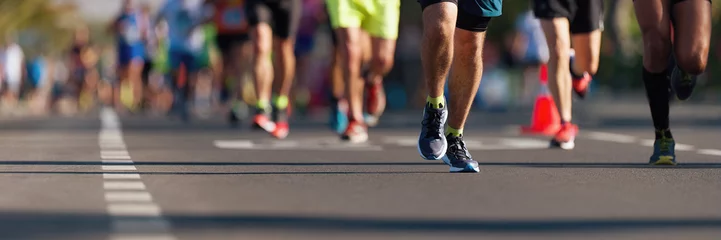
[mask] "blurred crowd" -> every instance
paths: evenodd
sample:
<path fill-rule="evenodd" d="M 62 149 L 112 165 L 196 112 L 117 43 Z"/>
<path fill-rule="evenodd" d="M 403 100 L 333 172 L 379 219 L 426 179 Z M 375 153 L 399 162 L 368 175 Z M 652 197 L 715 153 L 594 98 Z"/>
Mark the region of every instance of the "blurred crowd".
<path fill-rule="evenodd" d="M 0 112 L 7 114 L 42 114 L 54 113 L 71 114 L 90 110 L 100 104 L 113 106 L 122 113 L 144 113 L 160 115 L 171 114 L 180 93 L 173 87 L 183 84 L 187 79 L 169 74 L 171 58 L 178 57 L 168 53 L 168 45 L 173 37 L 166 22 L 160 21 L 161 9 L 153 8 L 142 1 L 123 1 L 123 5 L 110 25 L 102 27 L 101 35 L 111 36 L 112 42 L 93 40 L 98 31 L 90 27 L 92 23 L 74 27 L 70 44 L 52 54 L 41 51 L 26 51 L 16 36 L 7 36 L 0 52 L 1 89 L 2 97 Z M 476 102 L 476 107 L 489 110 L 505 110 L 512 106 L 531 105 L 538 90 L 538 65 L 548 59 L 548 49 L 539 23 L 528 8 L 513 14 L 506 13 L 505 6 L 503 16 L 514 30 L 487 41 L 484 53 L 485 70 Z M 194 115 L 201 117 L 219 116 L 241 119 L 248 116 L 248 106 L 254 105 L 255 97 L 250 71 L 253 48 L 247 40 L 230 54 L 219 44 L 218 32 L 224 30 L 218 26 L 219 13 L 210 11 L 209 20 L 199 27 L 196 36 L 198 52 L 196 61 L 200 69 L 193 96 L 189 96 Z M 310 114 L 325 109 L 331 90 L 329 84 L 329 69 L 331 58 L 330 29 L 323 0 L 303 0 L 303 16 L 296 41 L 297 71 L 292 98 L 294 113 L 298 115 Z M 423 91 L 419 73 L 420 19 L 404 15 L 402 17 L 396 65 L 385 81 L 389 110 L 404 109 L 422 103 Z M 608 70 L 621 72 L 615 65 L 602 63 L 599 78 L 616 79 L 618 75 L 607 75 Z M 212 0 L 184 0 L 186 5 L 203 12 Z M 144 61 L 119 62 L 125 58 L 117 54 L 141 54 Z M 141 43 L 129 53 L 118 51 L 118 44 L 136 43 Z M 710 64 L 721 62 L 721 48 L 713 47 Z M 604 40 L 605 56 L 615 57 L 612 41 Z M 133 15 L 135 29 L 118 25 L 125 17 Z M 403 1 L 404 9 L 418 10 L 407 6 L 416 4 Z M 594 83 L 611 83 L 605 79 Z M 239 95 L 239 101 L 233 101 L 235 95 Z"/>

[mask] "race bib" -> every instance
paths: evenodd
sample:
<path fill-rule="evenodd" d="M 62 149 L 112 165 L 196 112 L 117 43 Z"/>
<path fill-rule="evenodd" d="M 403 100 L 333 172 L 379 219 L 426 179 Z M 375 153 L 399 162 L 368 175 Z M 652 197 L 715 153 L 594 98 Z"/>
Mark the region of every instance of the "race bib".
<path fill-rule="evenodd" d="M 123 37 L 126 42 L 130 44 L 138 42 L 141 40 L 141 33 L 138 27 L 133 25 L 134 24 L 130 24 L 126 21 L 124 25 L 123 32 Z"/>
<path fill-rule="evenodd" d="M 200 52 L 203 48 L 205 44 L 205 35 L 202 27 L 195 27 L 191 33 L 189 40 L 189 46 L 192 51 L 196 52 Z"/>

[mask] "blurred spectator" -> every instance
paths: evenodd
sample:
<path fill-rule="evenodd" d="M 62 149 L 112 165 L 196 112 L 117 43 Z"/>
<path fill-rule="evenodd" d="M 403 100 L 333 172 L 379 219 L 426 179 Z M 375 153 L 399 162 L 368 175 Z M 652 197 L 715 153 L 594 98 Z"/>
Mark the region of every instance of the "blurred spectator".
<path fill-rule="evenodd" d="M 534 15 L 533 11 L 529 10 L 519 15 L 516 21 L 516 32 L 513 44 L 512 50 L 514 57 L 523 69 L 523 84 L 522 89 L 521 102 L 525 104 L 531 103 L 539 86 L 538 75 L 539 66 L 546 63 L 549 58 L 549 51 L 544 33 L 541 27 L 540 21 Z"/>
<path fill-rule="evenodd" d="M 24 62 L 24 53 L 21 47 L 16 42 L 15 37 L 9 37 L 5 45 L 3 57 L 4 61 L 3 62 L 4 70 L 5 90 L 3 94 L 3 100 L 11 106 L 15 106 L 18 100 L 23 81 L 24 69 L 25 71 Z"/>

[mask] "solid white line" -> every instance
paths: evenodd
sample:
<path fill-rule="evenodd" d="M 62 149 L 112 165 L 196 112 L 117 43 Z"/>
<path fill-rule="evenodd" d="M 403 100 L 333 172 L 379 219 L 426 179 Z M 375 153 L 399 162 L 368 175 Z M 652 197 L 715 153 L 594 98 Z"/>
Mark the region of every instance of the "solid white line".
<path fill-rule="evenodd" d="M 165 234 L 124 234 L 120 235 L 115 235 L 110 238 L 112 240 L 176 240 L 176 238 L 172 236 Z"/>
<path fill-rule="evenodd" d="M 151 203 L 142 203 L 144 204 L 136 203 L 109 203 L 107 207 L 108 213 L 112 216 L 160 216 L 161 212 L 159 207 L 155 204 Z"/>
<path fill-rule="evenodd" d="M 102 170 L 107 171 L 132 171 L 137 170 L 135 166 L 129 165 L 103 165 L 102 168 Z"/>
<path fill-rule="evenodd" d="M 102 160 L 102 163 L 109 164 L 133 164 L 133 161 L 131 160 Z"/>
<path fill-rule="evenodd" d="M 585 137 L 595 140 L 603 141 L 607 141 L 621 143 L 632 143 L 636 141 L 636 138 L 632 136 L 612 133 L 600 132 L 596 132 L 590 131 L 592 132 L 586 132 Z"/>
<path fill-rule="evenodd" d="M 103 185 L 104 189 L 109 190 L 144 190 L 146 186 L 142 183 L 144 182 L 136 181 L 105 181 Z"/>
<path fill-rule="evenodd" d="M 697 151 L 699 154 L 708 155 L 717 156 L 721 156 L 721 150 L 715 149 L 701 149 Z"/>
<path fill-rule="evenodd" d="M 122 173 L 124 174 L 118 173 L 103 173 L 103 178 L 106 179 L 140 179 L 140 175 L 138 174 L 128 174 Z"/>
<path fill-rule="evenodd" d="M 166 220 L 159 217 L 153 217 L 149 218 L 140 218 L 124 219 L 122 218 L 113 220 L 112 226 L 114 231 L 117 233 L 156 233 L 167 232 L 169 229 L 170 223 Z"/>
<path fill-rule="evenodd" d="M 152 196 L 147 192 L 107 192 L 106 191 L 105 196 L 106 201 L 111 202 L 127 201 L 128 202 L 152 202 Z"/>

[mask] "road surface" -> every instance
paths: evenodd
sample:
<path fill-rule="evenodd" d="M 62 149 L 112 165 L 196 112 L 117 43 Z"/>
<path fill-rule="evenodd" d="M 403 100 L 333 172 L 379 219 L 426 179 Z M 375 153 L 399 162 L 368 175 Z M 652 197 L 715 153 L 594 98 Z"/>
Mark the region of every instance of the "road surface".
<path fill-rule="evenodd" d="M 201 121 L 188 125 L 162 118 L 119 117 L 112 110 L 100 110 L 82 117 L 20 118 L 0 120 L 0 230 L 0 239 L 384 239 L 721 239 L 721 115 L 718 108 L 710 106 L 674 108 L 672 123 L 678 146 L 679 167 L 647 167 L 651 134 L 646 109 L 642 104 L 606 105 L 605 108 L 588 106 L 577 114 L 582 132 L 573 151 L 547 150 L 545 137 L 519 136 L 517 124 L 527 124 L 529 113 L 474 113 L 466 133 L 472 153 L 482 164 L 479 174 L 450 174 L 443 162 L 421 160 L 415 148 L 419 115 L 410 113 L 388 114 L 385 124 L 371 131 L 371 143 L 362 145 L 343 145 L 320 124 L 314 121 L 296 122 L 288 140 L 277 141 L 260 132 L 229 129 L 221 121 Z"/>

